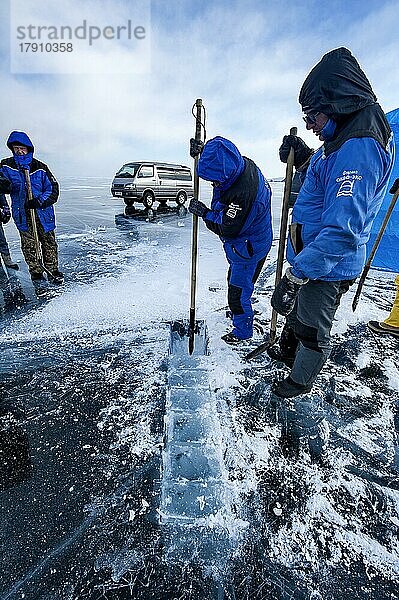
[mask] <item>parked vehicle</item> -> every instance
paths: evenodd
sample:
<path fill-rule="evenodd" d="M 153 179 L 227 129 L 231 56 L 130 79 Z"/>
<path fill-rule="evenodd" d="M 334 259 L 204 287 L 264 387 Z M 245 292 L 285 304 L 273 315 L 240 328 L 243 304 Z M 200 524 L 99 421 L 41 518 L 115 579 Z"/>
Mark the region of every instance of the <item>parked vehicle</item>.
<path fill-rule="evenodd" d="M 122 197 L 127 206 L 131 206 L 136 202 L 142 203 L 146 208 L 150 208 L 156 200 L 165 206 L 168 200 L 174 201 L 180 206 L 184 205 L 187 199 L 193 196 L 193 180 L 190 168 L 183 165 L 155 162 L 142 161 L 142 162 L 125 163 L 115 175 L 111 188 L 111 192 L 114 197 Z"/>

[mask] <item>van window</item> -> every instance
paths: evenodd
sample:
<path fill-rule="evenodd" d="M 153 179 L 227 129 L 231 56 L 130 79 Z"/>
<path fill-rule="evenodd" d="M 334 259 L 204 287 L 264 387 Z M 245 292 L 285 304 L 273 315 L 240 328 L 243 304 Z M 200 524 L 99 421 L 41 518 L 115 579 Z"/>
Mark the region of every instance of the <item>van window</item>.
<path fill-rule="evenodd" d="M 187 181 L 191 181 L 191 173 L 189 169 L 185 169 L 187 170 L 176 170 L 176 173 L 175 178 L 178 180 Z"/>
<path fill-rule="evenodd" d="M 116 173 L 115 177 L 128 177 L 130 178 L 135 176 L 140 165 L 141 164 L 135 163 L 130 163 L 122 166 L 120 170 Z"/>
<path fill-rule="evenodd" d="M 157 168 L 158 174 L 160 179 L 170 180 L 174 180 L 176 177 L 175 170 L 171 168 L 157 166 Z"/>
<path fill-rule="evenodd" d="M 138 177 L 153 177 L 154 175 L 154 167 L 151 165 L 144 165 L 146 166 L 142 166 L 139 172 Z"/>

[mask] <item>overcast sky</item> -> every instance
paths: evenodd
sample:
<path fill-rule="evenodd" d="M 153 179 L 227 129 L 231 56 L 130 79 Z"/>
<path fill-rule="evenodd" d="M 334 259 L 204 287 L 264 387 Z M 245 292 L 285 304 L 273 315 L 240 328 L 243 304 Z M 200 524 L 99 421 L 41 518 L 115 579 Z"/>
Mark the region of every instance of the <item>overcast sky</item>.
<path fill-rule="evenodd" d="M 150 44 L 151 65 L 147 73 L 89 74 L 11 74 L 10 69 L 10 8 L 8 0 L 0 0 L 0 65 L 1 101 L 0 137 L 3 157 L 9 154 L 4 142 L 12 129 L 25 130 L 32 138 L 38 155 L 60 177 L 71 175 L 112 176 L 122 163 L 138 159 L 161 160 L 191 164 L 187 144 L 195 129 L 190 107 L 198 96 L 202 98 L 207 110 L 207 138 L 222 134 L 236 143 L 242 153 L 254 159 L 267 177 L 283 175 L 284 168 L 277 158 L 281 137 L 295 124 L 309 145 L 316 146 L 317 139 L 305 132 L 297 99 L 301 84 L 312 66 L 330 49 L 343 45 L 353 52 L 368 76 L 385 112 L 399 107 L 399 42 L 397 30 L 398 1 L 316 0 L 297 2 L 290 0 L 152 0 L 150 26 L 146 43 Z M 76 4 L 76 18 L 83 13 L 90 22 L 120 23 L 134 13 L 136 22 L 140 0 L 66 0 L 71 17 Z M 27 13 L 37 14 L 43 4 L 38 0 L 23 0 Z M 115 72 L 129 59 L 129 43 L 123 46 L 124 55 L 115 62 Z M 53 0 L 49 21 L 60 9 L 61 2 Z M 101 61 L 101 54 L 91 54 L 94 60 Z"/>

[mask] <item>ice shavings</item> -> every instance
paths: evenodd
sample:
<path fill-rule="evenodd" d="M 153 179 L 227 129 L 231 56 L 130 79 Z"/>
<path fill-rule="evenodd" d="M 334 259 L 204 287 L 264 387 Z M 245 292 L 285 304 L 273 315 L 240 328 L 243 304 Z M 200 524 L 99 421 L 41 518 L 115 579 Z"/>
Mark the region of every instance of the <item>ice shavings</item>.
<path fill-rule="evenodd" d="M 395 365 L 394 360 L 390 358 L 386 358 L 383 362 L 383 368 L 386 375 L 388 379 L 388 385 L 395 391 L 399 392 L 399 371 L 397 367 L 397 361 Z"/>
<path fill-rule="evenodd" d="M 372 455 L 378 455 L 382 454 L 388 458 L 393 456 L 396 441 L 394 433 L 392 409 L 388 406 L 382 406 L 375 416 L 357 419 L 348 425 L 337 429 L 338 433 L 347 439 L 355 441 L 358 445 Z"/>

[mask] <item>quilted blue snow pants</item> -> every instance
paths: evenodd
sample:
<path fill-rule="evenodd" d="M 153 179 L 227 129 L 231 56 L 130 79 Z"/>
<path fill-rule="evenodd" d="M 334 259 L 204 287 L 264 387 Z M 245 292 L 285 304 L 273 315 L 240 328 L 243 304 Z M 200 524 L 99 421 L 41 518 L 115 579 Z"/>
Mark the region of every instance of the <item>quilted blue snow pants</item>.
<path fill-rule="evenodd" d="M 261 258 L 257 257 L 247 260 L 238 262 L 227 258 L 230 266 L 227 277 L 228 289 L 228 304 L 232 313 L 233 329 L 234 335 L 241 339 L 247 339 L 252 337 L 253 333 L 253 311 L 251 301 L 251 297 L 256 283 L 267 256 Z"/>

